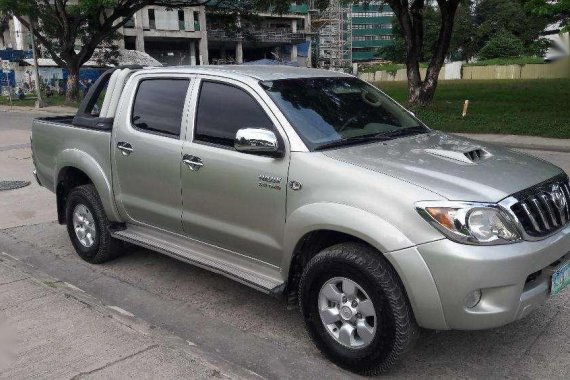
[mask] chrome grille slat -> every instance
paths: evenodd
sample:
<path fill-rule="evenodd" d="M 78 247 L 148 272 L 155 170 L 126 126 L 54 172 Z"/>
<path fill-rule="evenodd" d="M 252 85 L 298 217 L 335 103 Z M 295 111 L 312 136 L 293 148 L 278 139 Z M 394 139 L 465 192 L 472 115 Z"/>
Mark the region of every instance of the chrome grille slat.
<path fill-rule="evenodd" d="M 563 191 L 565 192 L 566 198 L 569 202 L 566 202 L 565 213 L 566 217 L 565 218 L 565 224 L 570 218 L 570 188 L 568 183 L 563 183 L 562 186 Z"/>
<path fill-rule="evenodd" d="M 541 230 L 533 214 L 526 203 L 522 202 L 521 205 L 521 206 L 526 213 L 532 224 L 534 228 L 537 232 L 541 232 Z"/>
<path fill-rule="evenodd" d="M 559 226 L 556 216 L 553 209 L 550 204 L 551 199 L 547 194 L 543 193 L 539 195 L 541 196 L 540 197 L 543 201 L 545 205 L 549 215 L 552 223 L 555 227 Z"/>
<path fill-rule="evenodd" d="M 512 201 L 508 203 L 507 207 L 513 214 L 520 229 L 523 230 L 525 239 L 535 240 L 549 236 L 570 223 L 570 183 L 566 175 L 560 175 L 549 180 L 515 194 L 511 197 Z"/>

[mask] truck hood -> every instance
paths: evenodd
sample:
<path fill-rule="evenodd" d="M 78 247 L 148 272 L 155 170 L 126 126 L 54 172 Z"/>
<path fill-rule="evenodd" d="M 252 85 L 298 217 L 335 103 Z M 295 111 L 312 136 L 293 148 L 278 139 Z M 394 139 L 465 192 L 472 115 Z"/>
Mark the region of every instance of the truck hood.
<path fill-rule="evenodd" d="M 548 179 L 562 172 L 560 168 L 543 160 L 491 144 L 487 144 L 434 131 L 428 133 L 369 144 L 351 146 L 321 152 L 328 157 L 400 179 L 431 191 L 451 200 L 490 202 L 497 202 L 512 194 Z"/>

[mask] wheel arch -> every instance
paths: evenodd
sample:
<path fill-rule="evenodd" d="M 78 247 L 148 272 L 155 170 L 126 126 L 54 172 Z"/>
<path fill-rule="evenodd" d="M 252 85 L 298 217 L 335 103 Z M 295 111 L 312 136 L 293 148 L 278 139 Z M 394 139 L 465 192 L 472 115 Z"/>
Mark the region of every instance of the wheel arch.
<path fill-rule="evenodd" d="M 285 238 L 285 256 L 282 263 L 282 272 L 287 284 L 285 291 L 289 304 L 296 302 L 299 279 L 304 267 L 311 258 L 324 249 L 343 242 L 358 242 L 372 247 L 381 255 L 392 250 L 408 247 L 413 244 L 404 234 L 384 219 L 359 208 L 341 204 L 331 203 L 318 203 L 304 206 L 294 211 L 287 219 Z M 399 276 L 398 271 L 394 269 Z"/>
<path fill-rule="evenodd" d="M 69 193 L 74 187 L 91 183 L 97 191 L 109 220 L 119 222 L 120 218 L 114 202 L 111 182 L 103 169 L 95 159 L 85 153 L 78 150 L 72 149 L 61 152 L 57 159 L 57 167 L 55 171 L 55 189 L 57 202 L 58 220 L 60 224 L 65 223 L 65 202 Z"/>

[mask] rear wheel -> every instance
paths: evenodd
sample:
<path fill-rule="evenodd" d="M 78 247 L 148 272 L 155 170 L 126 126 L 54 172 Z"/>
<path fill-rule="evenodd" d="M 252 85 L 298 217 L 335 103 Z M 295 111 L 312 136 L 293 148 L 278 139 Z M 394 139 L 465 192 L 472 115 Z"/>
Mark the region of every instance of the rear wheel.
<path fill-rule="evenodd" d="M 120 252 L 123 244 L 118 240 L 111 237 L 109 230 L 110 221 L 108 221 L 99 197 L 94 186 L 90 184 L 79 186 L 71 190 L 66 202 L 66 215 L 67 229 L 72 243 L 76 251 L 81 258 L 90 263 L 96 264 L 108 261 L 116 257 Z"/>
<path fill-rule="evenodd" d="M 308 263 L 303 273 L 300 284 L 300 304 L 307 328 L 317 347 L 331 360 L 340 366 L 363 375 L 372 375 L 387 371 L 411 346 L 419 332 L 402 285 L 396 273 L 383 256 L 367 245 L 355 243 L 342 243 L 323 250 Z"/>

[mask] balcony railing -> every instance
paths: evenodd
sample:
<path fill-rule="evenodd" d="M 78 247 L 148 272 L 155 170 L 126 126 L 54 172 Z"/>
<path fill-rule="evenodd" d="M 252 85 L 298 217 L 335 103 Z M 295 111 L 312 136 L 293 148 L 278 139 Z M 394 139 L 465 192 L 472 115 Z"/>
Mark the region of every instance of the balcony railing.
<path fill-rule="evenodd" d="M 256 41 L 265 42 L 288 43 L 299 43 L 305 41 L 307 36 L 306 33 L 295 33 L 283 30 L 262 30 L 233 31 L 222 29 L 208 29 L 208 39 L 214 41 Z"/>

